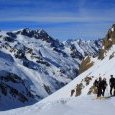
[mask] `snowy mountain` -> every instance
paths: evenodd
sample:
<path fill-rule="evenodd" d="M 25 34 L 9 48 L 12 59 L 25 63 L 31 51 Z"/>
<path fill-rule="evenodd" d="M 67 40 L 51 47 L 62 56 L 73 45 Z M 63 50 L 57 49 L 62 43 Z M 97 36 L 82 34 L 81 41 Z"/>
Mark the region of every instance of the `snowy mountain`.
<path fill-rule="evenodd" d="M 109 83 L 110 75 L 113 75 L 115 78 L 115 72 L 114 68 L 115 64 L 115 41 L 114 43 L 115 37 L 115 26 L 114 24 L 110 30 L 109 28 L 109 30 L 105 38 L 104 38 L 102 43 L 103 45 L 102 49 L 99 50 L 104 52 L 100 56 L 100 52 L 98 56 L 94 57 L 90 56 L 86 56 L 82 62 L 88 59 L 89 57 L 90 61 L 89 63 L 93 63 L 92 66 L 85 71 L 79 75 L 72 81 L 67 85 L 59 90 L 55 93 L 48 97 L 42 101 L 41 100 L 42 104 L 44 102 L 53 101 L 57 100 L 70 98 L 72 89 L 76 89 L 76 93 L 74 93 L 74 96 L 78 96 L 83 97 L 88 95 L 95 96 L 95 92 L 93 92 L 93 85 L 94 81 L 100 77 L 105 78 L 107 79 L 108 87 L 106 91 L 106 96 L 110 95 L 109 94 L 109 88 L 110 90 Z M 101 57 L 102 55 L 102 58 L 99 57 Z M 87 65 L 87 63 L 85 64 Z"/>
<path fill-rule="evenodd" d="M 113 114 L 115 111 L 115 105 L 114 100 L 115 102 L 115 97 L 109 97 L 110 95 L 109 91 L 110 89 L 109 83 L 110 75 L 113 75 L 115 78 L 115 72 L 114 68 L 115 64 L 115 41 L 114 43 L 115 37 L 115 26 L 112 26 L 113 29 L 110 29 L 107 34 L 105 38 L 103 40 L 103 46 L 101 50 L 99 51 L 104 53 L 99 53 L 99 55 L 95 57 L 89 56 L 85 57 L 82 62 L 87 62 L 85 65 L 85 66 L 89 64 L 90 63 L 92 63 L 92 65 L 79 75 L 73 80 L 68 84 L 54 93 L 49 96 L 41 101 L 31 106 L 10 111 L 4 112 L 0 112 L 0 114 L 4 115 L 8 114 L 13 115 L 22 115 L 20 114 L 27 115 L 32 115 L 30 114 L 39 115 L 60 115 L 58 114 L 65 115 L 104 115 Z M 93 84 L 96 79 L 100 77 L 100 76 L 107 79 L 107 83 L 108 85 L 106 89 L 105 96 L 105 98 L 101 99 L 96 99 L 96 95 L 94 89 Z M 72 97 L 71 96 L 71 90 L 72 90 L 75 89 L 76 91 Z M 89 61 L 84 61 L 87 60 Z"/>
<path fill-rule="evenodd" d="M 10 31 L 0 31 L 0 99 L 1 101 L 0 110 L 4 110 L 11 109 L 19 107 L 33 104 L 46 97 L 56 91 L 62 87 L 67 84 L 79 74 L 79 69 L 81 61 L 83 60 L 85 56 L 91 56 L 95 57 L 99 52 L 100 47 L 101 49 L 102 40 L 88 41 L 84 41 L 78 40 L 70 41 L 70 40 L 63 42 L 63 43 L 50 37 L 44 30 L 33 30 L 26 28 L 27 29 L 23 29 L 9 32 Z"/>
<path fill-rule="evenodd" d="M 101 39 L 99 40 L 91 40 L 87 41 L 83 40 L 79 39 L 81 40 L 68 40 L 63 42 L 65 47 L 65 50 L 68 54 L 68 48 L 70 52 L 70 56 L 71 54 L 72 58 L 76 58 L 80 60 L 81 60 L 86 56 L 91 56 L 96 57 L 99 51 L 100 48 L 101 50 L 102 44 L 102 40 Z"/>

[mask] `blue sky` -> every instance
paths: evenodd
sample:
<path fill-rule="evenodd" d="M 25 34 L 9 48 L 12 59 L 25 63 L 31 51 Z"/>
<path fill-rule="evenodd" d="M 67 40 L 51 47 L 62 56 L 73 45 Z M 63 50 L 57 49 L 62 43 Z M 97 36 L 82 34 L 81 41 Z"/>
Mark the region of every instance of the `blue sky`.
<path fill-rule="evenodd" d="M 34 29 L 38 29 L 42 28 L 47 31 L 50 35 L 57 39 L 63 40 L 70 39 L 86 39 L 84 40 L 92 39 L 96 39 L 104 37 L 109 27 L 114 23 L 115 23 L 115 0 L 0 0 L 0 29 L 5 30 L 13 30 L 17 29 L 26 28 L 28 27 Z"/>

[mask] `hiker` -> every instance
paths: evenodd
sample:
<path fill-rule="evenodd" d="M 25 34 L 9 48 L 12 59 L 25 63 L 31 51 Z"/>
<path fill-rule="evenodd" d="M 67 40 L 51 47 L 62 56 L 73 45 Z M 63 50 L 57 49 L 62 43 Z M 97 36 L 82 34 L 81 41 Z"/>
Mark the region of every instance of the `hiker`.
<path fill-rule="evenodd" d="M 71 91 L 71 95 L 72 97 L 75 91 L 75 89 L 72 89 Z"/>
<path fill-rule="evenodd" d="M 93 91 L 96 95 L 98 91 L 97 92 L 98 83 L 98 79 L 96 79 L 93 84 Z"/>
<path fill-rule="evenodd" d="M 98 79 L 95 80 L 93 85 L 96 87 L 98 86 Z"/>
<path fill-rule="evenodd" d="M 103 78 L 99 77 L 97 88 L 97 98 L 100 97 L 101 97 L 102 93 L 102 79 Z"/>
<path fill-rule="evenodd" d="M 102 83 L 102 96 L 104 96 L 106 87 L 107 87 L 107 83 L 106 78 L 103 78 Z"/>
<path fill-rule="evenodd" d="M 115 97 L 115 79 L 112 74 L 111 77 L 109 81 L 110 89 L 110 93 L 111 97 L 113 94 Z M 114 94 L 112 93 L 113 91 L 114 88 Z"/>

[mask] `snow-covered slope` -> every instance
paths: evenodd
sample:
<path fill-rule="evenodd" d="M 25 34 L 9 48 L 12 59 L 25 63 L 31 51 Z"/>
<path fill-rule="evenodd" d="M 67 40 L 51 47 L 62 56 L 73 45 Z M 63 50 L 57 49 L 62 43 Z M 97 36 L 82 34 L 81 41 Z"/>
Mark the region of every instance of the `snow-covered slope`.
<path fill-rule="evenodd" d="M 46 97 L 59 89 L 68 83 L 78 75 L 79 66 L 81 62 L 85 55 L 93 55 L 91 56 L 97 55 L 99 50 L 101 46 L 101 40 L 97 41 L 79 42 L 78 41 L 70 42 L 62 43 L 57 40 L 56 40 L 51 37 L 43 30 L 32 30 L 25 28 L 27 29 L 23 29 L 16 31 L 9 32 L 1 31 L 0 32 L 0 92 L 1 98 L 0 96 L 1 103 L 0 110 L 5 110 L 19 107 L 32 104 Z M 90 50 L 90 52 L 86 54 L 88 47 Z M 9 104 L 6 104 L 8 100 Z M 82 44 L 84 44 L 85 45 L 83 47 Z M 87 46 L 85 46 L 86 43 Z"/>

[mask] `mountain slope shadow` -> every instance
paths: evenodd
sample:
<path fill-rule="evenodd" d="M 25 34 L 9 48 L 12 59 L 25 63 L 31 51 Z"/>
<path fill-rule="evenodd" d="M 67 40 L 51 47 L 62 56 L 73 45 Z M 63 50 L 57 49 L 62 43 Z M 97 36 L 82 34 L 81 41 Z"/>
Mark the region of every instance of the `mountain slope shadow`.
<path fill-rule="evenodd" d="M 17 75 L 13 73 L 11 73 L 3 70 L 1 71 L 0 72 L 0 111 L 3 111 L 12 109 L 21 107 L 31 105 L 37 102 L 42 98 L 40 96 L 35 93 L 37 92 L 32 92 L 30 85 L 31 87 L 31 81 L 28 79 L 23 79 Z"/>

